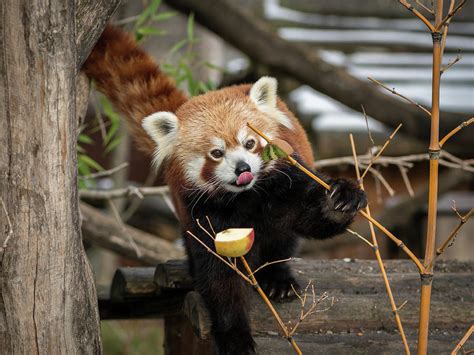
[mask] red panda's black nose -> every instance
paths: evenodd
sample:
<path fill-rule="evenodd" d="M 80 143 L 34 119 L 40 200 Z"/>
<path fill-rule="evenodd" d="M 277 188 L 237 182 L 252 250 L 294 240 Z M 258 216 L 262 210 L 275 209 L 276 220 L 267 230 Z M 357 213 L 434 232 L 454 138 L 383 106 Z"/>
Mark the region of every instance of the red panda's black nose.
<path fill-rule="evenodd" d="M 249 172 L 251 171 L 251 167 L 245 162 L 244 161 L 240 161 L 236 163 L 235 174 L 238 176 L 243 173 L 245 172 Z"/>

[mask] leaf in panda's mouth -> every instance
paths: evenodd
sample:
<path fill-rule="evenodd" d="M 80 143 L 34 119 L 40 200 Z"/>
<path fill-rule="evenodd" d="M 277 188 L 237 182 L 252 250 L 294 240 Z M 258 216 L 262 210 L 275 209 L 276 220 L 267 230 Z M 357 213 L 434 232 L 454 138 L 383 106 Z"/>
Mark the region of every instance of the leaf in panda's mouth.
<path fill-rule="evenodd" d="M 293 148 L 285 141 L 280 139 L 276 139 L 271 142 L 273 143 L 267 145 L 262 152 L 261 156 L 264 161 L 267 162 L 281 158 L 285 158 L 290 155 L 294 152 Z"/>

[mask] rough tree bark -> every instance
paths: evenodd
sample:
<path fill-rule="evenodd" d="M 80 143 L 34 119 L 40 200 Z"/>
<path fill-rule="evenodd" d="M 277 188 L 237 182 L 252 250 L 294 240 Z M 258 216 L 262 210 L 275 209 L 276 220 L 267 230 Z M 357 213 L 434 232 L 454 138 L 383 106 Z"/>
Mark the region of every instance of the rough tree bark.
<path fill-rule="evenodd" d="M 0 223 L 0 235 L 0 349 L 3 354 L 52 354 L 56 353 L 77 354 L 96 354 L 101 352 L 97 299 L 92 273 L 83 250 L 79 222 L 77 190 L 75 97 L 77 56 L 75 10 L 82 4 L 73 0 L 56 1 L 48 0 L 5 0 L 0 3 Z M 107 8 L 114 6 L 118 1 L 110 1 L 103 9 L 96 9 L 96 18 L 108 15 Z M 96 23 L 93 16 L 87 20 L 92 29 Z M 79 17 L 78 22 L 85 28 L 88 22 Z"/>

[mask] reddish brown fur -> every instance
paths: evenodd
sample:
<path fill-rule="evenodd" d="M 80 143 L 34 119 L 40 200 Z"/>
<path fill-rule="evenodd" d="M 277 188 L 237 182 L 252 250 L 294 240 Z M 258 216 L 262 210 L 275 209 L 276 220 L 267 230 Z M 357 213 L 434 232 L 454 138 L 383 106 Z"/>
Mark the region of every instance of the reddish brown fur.
<path fill-rule="evenodd" d="M 83 67 L 84 73 L 94 80 L 99 90 L 105 94 L 114 105 L 128 119 L 129 127 L 138 147 L 143 151 L 151 155 L 155 151 L 156 145 L 142 128 L 141 123 L 143 118 L 157 111 L 166 111 L 175 112 L 187 99 L 184 93 L 177 89 L 172 80 L 159 70 L 158 64 L 142 49 L 136 43 L 132 36 L 112 26 L 107 26 Z"/>

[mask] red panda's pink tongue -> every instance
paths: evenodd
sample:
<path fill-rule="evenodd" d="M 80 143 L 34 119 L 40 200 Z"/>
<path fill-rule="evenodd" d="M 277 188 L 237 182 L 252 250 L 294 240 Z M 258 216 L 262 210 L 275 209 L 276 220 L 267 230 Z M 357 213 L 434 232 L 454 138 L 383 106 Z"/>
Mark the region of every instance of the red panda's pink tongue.
<path fill-rule="evenodd" d="M 242 172 L 238 177 L 236 183 L 238 186 L 242 185 L 246 185 L 250 183 L 253 179 L 253 174 L 250 172 Z"/>

